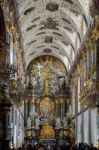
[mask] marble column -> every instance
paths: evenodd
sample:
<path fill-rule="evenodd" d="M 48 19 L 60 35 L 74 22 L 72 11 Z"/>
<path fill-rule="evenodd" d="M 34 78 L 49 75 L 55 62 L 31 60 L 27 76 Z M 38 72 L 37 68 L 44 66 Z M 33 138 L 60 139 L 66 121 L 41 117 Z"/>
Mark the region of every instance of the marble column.
<path fill-rule="evenodd" d="M 28 111 L 28 104 L 25 100 L 24 105 L 24 125 L 26 128 L 27 123 Z"/>
<path fill-rule="evenodd" d="M 28 102 L 28 117 L 30 115 L 31 109 L 31 102 Z"/>

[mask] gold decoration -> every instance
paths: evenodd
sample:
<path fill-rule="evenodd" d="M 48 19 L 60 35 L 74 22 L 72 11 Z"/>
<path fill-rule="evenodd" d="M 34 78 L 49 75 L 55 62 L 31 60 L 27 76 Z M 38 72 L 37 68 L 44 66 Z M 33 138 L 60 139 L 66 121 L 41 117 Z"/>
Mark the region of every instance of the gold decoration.
<path fill-rule="evenodd" d="M 32 133 L 32 132 L 28 130 L 27 129 L 26 134 L 27 137 L 31 137 Z"/>
<path fill-rule="evenodd" d="M 70 131 L 69 130 L 65 130 L 64 132 L 64 136 L 70 136 Z"/>
<path fill-rule="evenodd" d="M 40 99 L 38 97 L 35 101 L 35 103 L 39 104 L 40 103 Z"/>
<path fill-rule="evenodd" d="M 11 79 L 10 82 L 10 89 L 11 93 L 16 93 L 17 91 L 17 81 L 15 79 Z"/>
<path fill-rule="evenodd" d="M 62 105 L 64 102 L 64 100 L 62 98 L 59 100 Z"/>
<path fill-rule="evenodd" d="M 77 71 L 81 76 L 83 73 L 83 67 L 79 64 L 77 64 Z"/>
<path fill-rule="evenodd" d="M 80 94 L 80 99 L 79 100 L 81 104 L 82 105 L 88 107 L 92 107 L 90 108 L 95 107 L 96 101 L 96 87 L 95 83 L 92 82 L 92 79 L 90 79 L 86 81 L 86 84 L 82 90 Z"/>
<path fill-rule="evenodd" d="M 6 24 L 6 31 L 11 35 L 13 35 L 13 31 L 15 30 L 15 27 L 14 27 L 12 22 L 10 21 L 9 20 Z"/>
<path fill-rule="evenodd" d="M 96 40 L 99 39 L 99 20 L 97 23 L 96 21 L 96 26 L 94 30 L 93 29 L 92 34 L 91 38 L 92 40 Z"/>
<path fill-rule="evenodd" d="M 35 74 L 37 76 L 42 76 L 47 78 L 50 77 L 54 77 L 55 75 L 56 74 L 52 71 L 51 70 L 52 66 L 56 68 L 56 70 L 60 72 L 64 75 L 66 75 L 66 70 L 64 66 L 61 62 L 62 61 L 60 61 L 55 58 L 51 56 L 43 56 L 39 57 L 35 60 L 33 61 L 33 65 L 38 66 L 42 66 L 45 68 L 43 69 L 39 72 L 39 68 L 38 70 L 37 67 L 32 66 L 31 71 L 31 73 Z"/>
<path fill-rule="evenodd" d="M 45 95 L 48 95 L 49 93 L 49 80 L 47 79 L 45 79 Z"/>
<path fill-rule="evenodd" d="M 44 124 L 40 134 L 40 137 L 46 139 L 55 138 L 55 132 L 52 126 L 47 124 L 45 124 L 45 126 Z"/>

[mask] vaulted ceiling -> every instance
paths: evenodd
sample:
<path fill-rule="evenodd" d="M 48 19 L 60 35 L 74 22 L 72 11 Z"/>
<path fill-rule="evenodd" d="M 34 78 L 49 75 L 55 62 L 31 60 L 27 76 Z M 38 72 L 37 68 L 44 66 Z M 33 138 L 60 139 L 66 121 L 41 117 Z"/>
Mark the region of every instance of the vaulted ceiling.
<path fill-rule="evenodd" d="M 19 21 L 20 27 L 22 34 L 23 45 L 24 49 L 26 66 L 28 66 L 33 59 L 38 56 L 43 55 L 50 55 L 55 56 L 61 60 L 65 65 L 67 69 L 68 70 L 69 70 L 78 51 L 85 35 L 89 27 L 91 22 L 90 11 L 91 0 L 17 0 L 19 17 Z"/>

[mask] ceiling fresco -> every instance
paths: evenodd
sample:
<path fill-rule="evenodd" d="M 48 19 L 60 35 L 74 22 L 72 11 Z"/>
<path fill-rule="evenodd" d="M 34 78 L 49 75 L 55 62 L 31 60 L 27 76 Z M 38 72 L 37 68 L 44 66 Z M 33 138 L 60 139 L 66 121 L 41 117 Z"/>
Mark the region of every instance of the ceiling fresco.
<path fill-rule="evenodd" d="M 23 0 L 17 0 L 18 9 L 19 17 L 19 22 L 22 34 L 23 45 L 25 54 L 25 58 L 26 66 L 28 66 L 31 61 L 35 58 L 41 55 L 46 55 L 46 49 L 50 50 L 50 55 L 55 56 L 61 60 L 65 65 L 68 71 L 69 71 L 72 64 L 79 49 L 84 37 L 87 32 L 89 26 L 91 25 L 92 19 L 90 16 L 90 10 L 91 0 Z"/>

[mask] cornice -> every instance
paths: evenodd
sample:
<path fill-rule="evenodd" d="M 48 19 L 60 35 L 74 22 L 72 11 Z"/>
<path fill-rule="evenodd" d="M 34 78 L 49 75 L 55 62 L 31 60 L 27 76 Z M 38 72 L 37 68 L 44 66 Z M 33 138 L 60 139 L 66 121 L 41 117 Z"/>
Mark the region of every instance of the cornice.
<path fill-rule="evenodd" d="M 87 32 L 85 36 L 83 41 L 82 42 L 77 54 L 76 55 L 76 56 L 70 70 L 68 74 L 69 78 L 70 78 L 72 74 L 77 66 L 77 65 L 79 62 L 82 56 L 82 55 L 86 49 L 86 40 L 91 36 L 92 32 L 93 31 L 95 27 L 95 22 L 92 26 L 91 28 L 90 26 L 90 28 Z"/>

